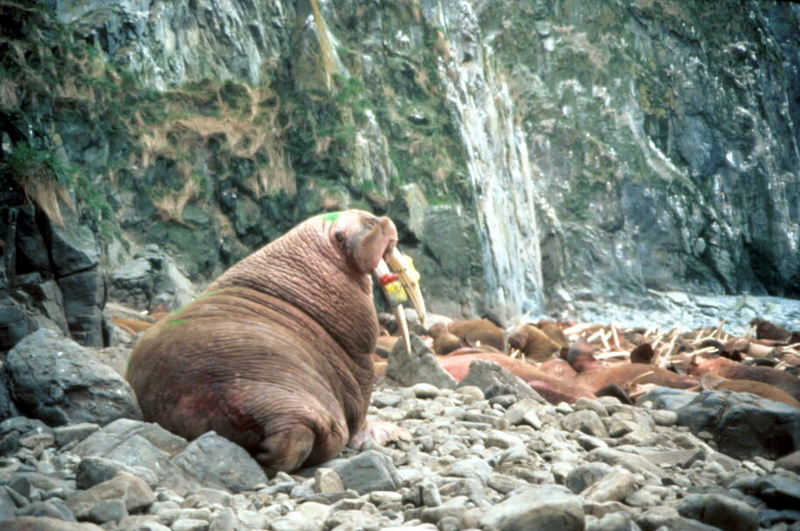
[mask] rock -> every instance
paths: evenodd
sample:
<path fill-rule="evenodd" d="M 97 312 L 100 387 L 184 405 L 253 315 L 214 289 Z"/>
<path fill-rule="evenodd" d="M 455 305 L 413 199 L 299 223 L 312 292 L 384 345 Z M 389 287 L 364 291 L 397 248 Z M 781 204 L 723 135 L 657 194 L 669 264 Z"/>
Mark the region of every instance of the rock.
<path fill-rule="evenodd" d="M 21 340 L 39 328 L 37 321 L 21 306 L 16 302 L 9 298 L 0 299 L 0 351 L 7 351 L 13 347 Z"/>
<path fill-rule="evenodd" d="M 339 459 L 329 462 L 328 466 L 337 472 L 346 488 L 353 489 L 361 494 L 377 490 L 394 490 L 402 484 L 396 468 L 391 458 L 375 450 L 367 450 L 349 459 Z"/>
<path fill-rule="evenodd" d="M 18 404 L 31 411 L 34 416 L 52 425 L 86 422 L 105 424 L 121 417 L 140 418 L 141 414 L 134 394 L 127 382 L 111 368 L 98 362 L 88 350 L 50 330 L 42 329 L 28 336 L 17 344 L 6 356 L 6 368 L 10 375 L 12 392 Z"/>
<path fill-rule="evenodd" d="M 584 530 L 585 520 L 581 499 L 573 494 L 567 488 L 556 486 L 535 486 L 525 488 L 511 495 L 504 501 L 486 510 L 480 518 L 481 528 L 495 530 L 538 529 Z"/>
<path fill-rule="evenodd" d="M 800 449 L 779 459 L 775 461 L 775 466 L 789 470 L 797 474 L 800 474 Z"/>
<path fill-rule="evenodd" d="M 253 489 L 261 483 L 267 483 L 267 477 L 260 465 L 240 446 L 227 439 L 220 436 L 213 432 L 208 432 L 193 441 L 184 449 L 172 459 L 172 463 L 188 474 L 198 479 L 203 485 L 214 488 L 224 488 L 234 493 Z"/>
<path fill-rule="evenodd" d="M 27 437 L 38 434 L 52 434 L 51 428 L 39 420 L 25 417 L 13 417 L 0 422 L 0 455 L 10 455 L 16 452 L 22 445 L 22 440 Z"/>
<path fill-rule="evenodd" d="M 797 509 L 800 505 L 800 477 L 794 474 L 779 472 L 762 477 L 752 477 L 739 479 L 730 485 L 730 489 L 738 489 L 763 501 L 771 508 L 780 510 L 787 509 Z"/>
<path fill-rule="evenodd" d="M 323 494 L 343 491 L 345 490 L 343 482 L 336 471 L 329 468 L 319 467 L 314 474 L 314 488 L 315 492 Z"/>
<path fill-rule="evenodd" d="M 114 531 L 170 531 L 170 528 L 158 522 L 158 517 L 154 515 L 131 515 L 121 520 L 116 527 Z"/>
<path fill-rule="evenodd" d="M 669 507 L 656 507 L 646 511 L 636 519 L 636 523 L 645 531 L 654 531 L 660 529 L 678 529 L 688 531 L 718 531 L 717 527 L 707 525 L 692 519 L 688 519 L 681 516 L 676 509 Z"/>
<path fill-rule="evenodd" d="M 588 409 L 583 409 L 569 414 L 564 417 L 561 422 L 562 427 L 568 431 L 580 431 L 589 435 L 597 437 L 608 437 L 609 434 L 599 415 L 594 410 Z"/>
<path fill-rule="evenodd" d="M 194 296 L 194 289 L 190 281 L 179 269 L 173 260 L 155 245 L 151 244 L 135 254 L 133 260 L 126 262 L 112 272 L 110 276 L 109 298 L 132 308 L 152 310 L 157 304 L 166 302 L 170 308 L 179 308 L 191 301 Z"/>
<path fill-rule="evenodd" d="M 586 489 L 580 493 L 583 498 L 589 502 L 602 503 L 612 501 L 624 501 L 634 490 L 638 484 L 636 477 L 631 473 L 623 471 L 617 471 L 606 476 L 592 484 Z"/>
<path fill-rule="evenodd" d="M 531 398 L 527 398 L 514 403 L 506 412 L 506 418 L 510 424 L 514 425 L 525 424 L 529 425 L 536 429 L 542 428 L 542 422 L 538 416 L 535 408 L 541 404 L 538 401 Z"/>
<path fill-rule="evenodd" d="M 594 483 L 606 476 L 613 473 L 615 469 L 610 465 L 603 463 L 589 463 L 575 467 L 568 473 L 565 484 L 574 494 L 579 494 Z"/>
<path fill-rule="evenodd" d="M 102 514 L 109 514 L 113 512 L 111 507 L 104 502 L 111 500 L 122 500 L 125 508 L 130 513 L 141 511 L 156 501 L 156 496 L 144 480 L 125 472 L 120 472 L 112 479 L 96 485 L 87 490 L 76 493 L 67 499 L 67 505 L 79 520 L 87 519 L 96 511 Z"/>
<path fill-rule="evenodd" d="M 688 426 L 694 433 L 709 432 L 718 446 L 719 450 L 731 456 L 744 458 L 758 455 L 771 459 L 776 459 L 800 449 L 800 410 L 786 404 L 769 400 L 747 393 L 737 393 L 726 390 L 701 393 L 689 404 L 678 410 L 678 424 Z"/>
<path fill-rule="evenodd" d="M 102 308 L 105 301 L 104 282 L 102 272 L 98 267 L 73 273 L 57 279 L 64 299 L 64 311 L 71 336 L 80 344 L 95 347 L 100 347 L 104 346 L 102 325 L 103 319 Z"/>
<path fill-rule="evenodd" d="M 397 342 L 390 353 L 386 371 L 387 376 L 406 386 L 411 386 L 421 383 L 428 383 L 439 389 L 456 387 L 457 383 L 437 362 L 431 349 L 416 335 L 412 333 L 411 338 L 412 354 L 407 353 L 402 341 Z"/>
<path fill-rule="evenodd" d="M 519 400 L 530 399 L 542 404 L 546 403 L 542 397 L 524 381 L 492 362 L 477 360 L 471 363 L 469 372 L 460 385 L 465 386 L 476 386 L 482 390 L 486 398 L 491 398 L 498 395 L 514 395 Z"/>
<path fill-rule="evenodd" d="M 74 441 L 81 441 L 99 429 L 99 425 L 92 423 L 78 423 L 64 426 L 60 426 L 53 428 L 53 434 L 55 438 L 55 442 L 57 446 L 62 447 Z"/>
<path fill-rule="evenodd" d="M 77 521 L 73 512 L 61 499 L 54 498 L 44 501 L 34 502 L 17 510 L 17 516 L 27 516 L 52 518 L 68 522 L 75 522 Z"/>
<path fill-rule="evenodd" d="M 143 479 L 152 489 L 158 484 L 158 477 L 153 471 L 147 468 L 139 466 L 128 466 L 121 462 L 106 458 L 89 456 L 80 461 L 76 475 L 76 486 L 80 489 L 88 489 L 97 484 L 111 479 L 120 472 L 125 472 Z"/>
<path fill-rule="evenodd" d="M 690 403 L 697 397 L 698 393 L 684 390 L 665 387 L 658 387 L 642 396 L 638 404 L 646 404 L 650 403 L 659 410 L 672 411 L 676 412 Z"/>
<path fill-rule="evenodd" d="M 105 426 L 87 437 L 71 450 L 78 455 L 105 457 L 119 461 L 130 466 L 145 466 L 152 469 L 153 463 L 147 460 L 151 458 L 152 452 L 148 451 L 142 455 L 132 449 L 136 446 L 131 444 L 131 440 L 145 441 L 153 449 L 169 458 L 185 449 L 188 443 L 185 439 L 173 434 L 154 423 L 148 423 L 130 419 L 119 419 Z"/>
<path fill-rule="evenodd" d="M 744 502 L 730 497 L 717 494 L 706 494 L 702 495 L 692 494 L 683 499 L 678 507 L 678 511 L 681 516 L 693 519 L 718 528 L 733 531 L 756 531 L 759 527 L 759 516 L 757 511 Z"/>
<path fill-rule="evenodd" d="M 48 517 L 39 517 L 24 516 L 8 520 L 2 522 L 4 531 L 103 531 L 103 527 L 90 523 L 80 523 L 70 522 Z"/>
<path fill-rule="evenodd" d="M 467 459 L 461 460 L 454 463 L 446 470 L 445 474 L 449 476 L 472 478 L 479 480 L 485 486 L 493 472 L 492 467 L 484 460 L 478 457 L 472 457 Z"/>

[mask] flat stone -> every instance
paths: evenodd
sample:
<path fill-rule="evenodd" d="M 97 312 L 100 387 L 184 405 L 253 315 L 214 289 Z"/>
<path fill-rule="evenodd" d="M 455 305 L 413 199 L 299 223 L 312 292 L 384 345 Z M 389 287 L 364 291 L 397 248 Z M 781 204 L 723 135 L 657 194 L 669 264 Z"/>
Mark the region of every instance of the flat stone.
<path fill-rule="evenodd" d="M 553 529 L 583 531 L 585 522 L 582 500 L 567 489 L 559 486 L 548 485 L 542 486 L 528 487 L 513 495 L 507 499 L 489 508 L 481 515 L 479 520 L 481 528 L 503 531 L 522 529 Z"/>
<path fill-rule="evenodd" d="M 215 488 L 223 488 L 235 493 L 254 489 L 258 484 L 267 483 L 268 479 L 263 469 L 244 448 L 213 432 L 208 432 L 197 438 L 171 460 L 173 464 L 188 474 L 196 478 L 205 486 Z"/>
<path fill-rule="evenodd" d="M 395 490 L 400 486 L 401 481 L 396 468 L 391 458 L 375 450 L 367 450 L 349 459 L 339 459 L 328 462 L 327 466 L 336 471 L 344 484 L 345 488 L 353 489 L 362 494 L 377 490 Z"/>
<path fill-rule="evenodd" d="M 681 516 L 701 521 L 706 524 L 730 531 L 754 531 L 758 529 L 760 520 L 758 511 L 742 501 L 730 497 L 717 494 L 691 494 L 682 500 L 678 507 L 678 511 Z"/>
<path fill-rule="evenodd" d="M 631 473 L 624 471 L 617 471 L 606 476 L 597 481 L 580 493 L 583 498 L 589 502 L 602 503 L 612 501 L 622 501 L 626 499 L 628 495 L 632 493 L 638 484 L 636 477 Z"/>
<path fill-rule="evenodd" d="M 588 409 L 584 409 L 567 414 L 562 420 L 561 423 L 562 428 L 569 432 L 578 431 L 597 437 L 608 437 L 608 432 L 601 418 L 594 410 Z"/>
<path fill-rule="evenodd" d="M 78 519 L 87 519 L 97 505 L 105 501 L 119 499 L 123 500 L 128 512 L 136 512 L 144 509 L 156 501 L 155 495 L 145 481 L 140 478 L 125 472 L 120 472 L 112 479 L 96 485 L 87 490 L 76 493 L 67 499 L 67 504 Z"/>

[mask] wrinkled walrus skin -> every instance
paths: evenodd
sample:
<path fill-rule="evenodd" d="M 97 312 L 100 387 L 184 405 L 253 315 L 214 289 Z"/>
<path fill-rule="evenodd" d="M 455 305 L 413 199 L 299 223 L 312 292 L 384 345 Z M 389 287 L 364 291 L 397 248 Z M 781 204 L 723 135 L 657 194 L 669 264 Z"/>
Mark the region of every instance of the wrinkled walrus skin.
<path fill-rule="evenodd" d="M 136 343 L 126 375 L 137 395 L 144 417 L 189 440 L 211 430 L 247 448 L 267 471 L 289 471 L 330 460 L 363 427 L 371 393 L 378 324 L 372 297 L 371 274 L 386 251 L 397 244 L 397 230 L 391 221 L 359 210 L 315 216 L 230 268 L 193 302 L 162 319 Z"/>

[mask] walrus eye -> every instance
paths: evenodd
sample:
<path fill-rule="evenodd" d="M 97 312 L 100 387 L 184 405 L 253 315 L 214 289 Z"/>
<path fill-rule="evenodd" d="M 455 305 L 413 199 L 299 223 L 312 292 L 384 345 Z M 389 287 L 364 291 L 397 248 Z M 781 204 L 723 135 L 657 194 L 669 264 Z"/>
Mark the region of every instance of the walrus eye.
<path fill-rule="evenodd" d="M 344 245 L 346 238 L 344 233 L 338 230 L 335 234 L 335 239 L 338 244 L 342 247 L 344 247 Z"/>

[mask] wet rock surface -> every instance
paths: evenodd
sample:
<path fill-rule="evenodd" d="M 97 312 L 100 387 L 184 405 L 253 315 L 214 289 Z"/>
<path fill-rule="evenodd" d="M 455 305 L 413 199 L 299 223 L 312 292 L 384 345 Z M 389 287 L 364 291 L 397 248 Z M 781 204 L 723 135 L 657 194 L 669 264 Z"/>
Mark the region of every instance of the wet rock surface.
<path fill-rule="evenodd" d="M 622 404 L 616 398 L 581 399 L 573 405 L 544 403 L 538 396 L 519 393 L 512 376 L 484 362 L 476 364 L 474 378 L 455 387 L 410 379 L 405 387 L 387 379 L 376 386 L 369 415 L 401 425 L 411 434 L 411 439 L 357 450 L 348 448 L 335 460 L 293 474 L 279 473 L 269 479 L 244 450 L 211 432 L 190 443 L 152 424 L 122 417 L 109 423 L 71 420 L 55 428 L 37 419 L 20 416 L 0 422 L 0 516 L 3 528 L 142 530 L 329 529 L 637 529 L 675 528 L 692 529 L 787 529 L 800 523 L 800 486 L 795 453 L 774 461 L 768 443 L 772 434 L 751 431 L 749 440 L 760 440 L 763 447 L 731 448 L 724 423 L 686 421 L 688 411 L 713 403 L 728 412 L 753 404 L 752 397 L 728 392 L 652 391 L 635 406 Z M 773 420 L 774 413 L 759 407 L 748 411 L 745 416 Z"/>

